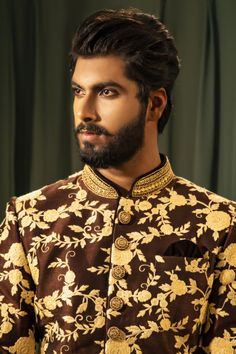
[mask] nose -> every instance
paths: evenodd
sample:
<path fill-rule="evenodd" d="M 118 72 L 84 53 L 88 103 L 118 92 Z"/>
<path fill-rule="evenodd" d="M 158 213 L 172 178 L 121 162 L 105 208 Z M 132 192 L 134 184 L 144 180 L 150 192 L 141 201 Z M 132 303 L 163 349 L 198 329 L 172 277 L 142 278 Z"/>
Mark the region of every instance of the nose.
<path fill-rule="evenodd" d="M 86 122 L 90 122 L 98 120 L 98 115 L 96 111 L 95 104 L 94 100 L 92 98 L 88 97 L 75 97 L 73 106 L 74 110 L 74 114 L 75 124 L 78 125 L 81 121 Z"/>

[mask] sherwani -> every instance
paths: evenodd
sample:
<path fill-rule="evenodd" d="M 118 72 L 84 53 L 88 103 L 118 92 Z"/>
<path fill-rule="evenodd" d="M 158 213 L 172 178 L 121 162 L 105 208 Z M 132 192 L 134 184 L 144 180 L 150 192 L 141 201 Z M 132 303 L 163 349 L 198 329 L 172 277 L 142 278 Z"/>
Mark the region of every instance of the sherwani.
<path fill-rule="evenodd" d="M 0 353 L 35 354 L 35 342 L 40 342 L 40 353 L 53 354 L 75 353 L 84 354 L 175 354 L 201 353 L 234 354 L 236 349 L 236 204 L 173 174 L 168 158 L 164 157 L 160 167 L 136 180 L 130 191 L 124 191 L 87 166 L 81 171 L 65 179 L 23 196 L 13 199 L 8 203 L 6 217 L 0 227 Z"/>

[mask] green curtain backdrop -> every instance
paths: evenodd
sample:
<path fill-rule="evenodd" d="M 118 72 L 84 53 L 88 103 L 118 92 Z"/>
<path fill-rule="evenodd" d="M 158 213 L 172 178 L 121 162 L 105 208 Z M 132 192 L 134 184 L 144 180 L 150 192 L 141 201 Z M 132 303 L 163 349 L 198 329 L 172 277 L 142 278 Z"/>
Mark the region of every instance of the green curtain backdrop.
<path fill-rule="evenodd" d="M 173 164 L 175 172 L 231 199 L 236 199 L 236 101 L 235 97 L 236 61 L 236 20 L 236 0 L 147 0 L 143 1 L 93 0 L 82 1 L 76 0 L 0 0 L 0 75 L 1 79 L 0 92 L 0 218 L 4 215 L 5 204 L 12 195 L 20 195 L 67 176 L 81 168 L 78 152 L 74 142 L 73 132 L 68 54 L 75 29 L 84 17 L 99 9 L 134 6 L 157 15 L 167 24 L 175 38 L 182 64 L 182 69 L 174 90 L 174 110 L 167 128 L 160 140 L 161 150 L 168 154 Z"/>

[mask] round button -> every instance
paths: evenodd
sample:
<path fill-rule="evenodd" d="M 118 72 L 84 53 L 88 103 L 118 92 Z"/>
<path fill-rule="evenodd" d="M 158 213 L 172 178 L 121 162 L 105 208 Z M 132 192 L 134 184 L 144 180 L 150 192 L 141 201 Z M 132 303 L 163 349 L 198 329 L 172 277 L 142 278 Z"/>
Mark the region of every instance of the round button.
<path fill-rule="evenodd" d="M 116 297 L 111 298 L 110 302 L 110 306 L 112 309 L 117 311 L 121 309 L 122 308 L 124 304 L 123 300 L 119 297 L 115 296 Z"/>
<path fill-rule="evenodd" d="M 119 280 L 123 278 L 124 278 L 126 272 L 125 271 L 124 267 L 120 266 L 115 266 L 112 270 L 112 274 L 115 279 Z"/>
<path fill-rule="evenodd" d="M 116 341 L 124 341 L 125 339 L 125 333 L 117 327 L 114 326 L 109 328 L 107 333 L 109 338 Z"/>
<path fill-rule="evenodd" d="M 130 213 L 129 213 L 125 211 L 121 211 L 118 215 L 119 222 L 122 224 L 129 224 L 131 220 L 131 216 Z"/>
<path fill-rule="evenodd" d="M 115 241 L 115 247 L 120 250 L 124 250 L 128 249 L 129 245 L 129 244 L 128 240 L 124 237 L 123 236 L 119 236 Z"/>

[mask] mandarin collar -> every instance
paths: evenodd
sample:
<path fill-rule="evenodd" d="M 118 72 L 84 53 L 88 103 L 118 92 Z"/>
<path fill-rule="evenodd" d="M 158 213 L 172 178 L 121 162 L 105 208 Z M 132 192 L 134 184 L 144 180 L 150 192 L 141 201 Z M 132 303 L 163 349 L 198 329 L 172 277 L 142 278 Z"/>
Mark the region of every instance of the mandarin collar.
<path fill-rule="evenodd" d="M 132 187 L 130 191 L 127 191 L 127 195 L 131 195 L 133 197 L 143 197 L 152 194 L 156 194 L 165 187 L 173 180 L 175 176 L 172 169 L 169 161 L 167 157 L 161 154 L 162 161 L 160 166 L 150 172 L 145 174 L 141 176 L 135 180 Z M 82 178 L 84 183 L 88 189 L 98 196 L 103 197 L 110 199 L 118 199 L 121 193 L 121 188 L 103 176 L 97 171 L 93 169 L 89 166 L 85 164 L 82 174 Z"/>

